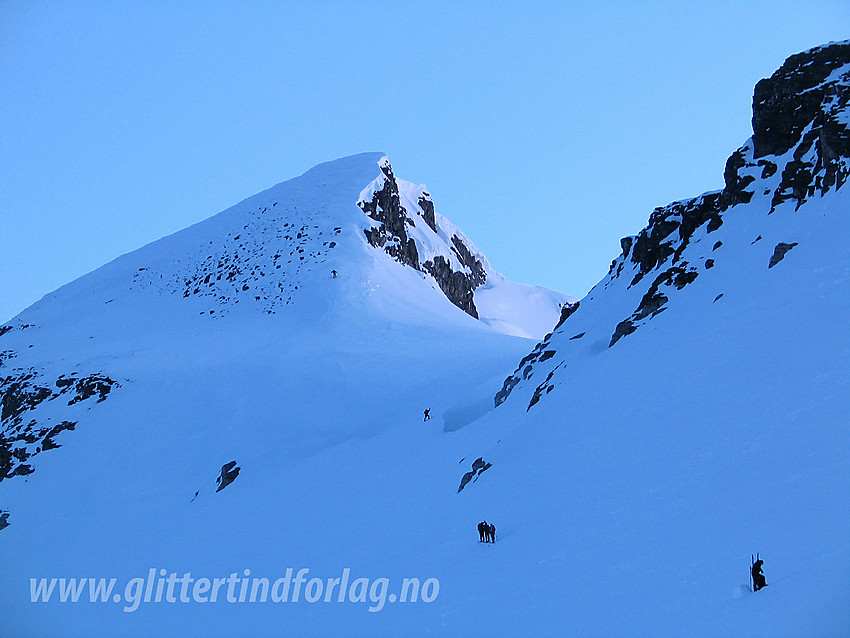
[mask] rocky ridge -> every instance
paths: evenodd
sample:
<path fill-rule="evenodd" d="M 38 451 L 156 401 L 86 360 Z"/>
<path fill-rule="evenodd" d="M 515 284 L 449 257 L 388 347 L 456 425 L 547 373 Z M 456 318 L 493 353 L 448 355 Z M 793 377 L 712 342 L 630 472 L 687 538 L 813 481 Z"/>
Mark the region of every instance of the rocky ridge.
<path fill-rule="evenodd" d="M 385 157 L 380 163 L 382 173 L 361 195 L 358 204 L 365 214 L 378 223 L 366 229 L 364 233 L 370 245 L 383 250 L 396 261 L 428 274 L 452 303 L 474 318 L 479 318 L 473 295 L 474 290 L 487 280 L 486 261 L 464 235 L 436 215 L 431 197 L 424 187 L 397 180 L 388 161 Z"/>
<path fill-rule="evenodd" d="M 724 189 L 656 208 L 641 233 L 621 240 L 622 253 L 611 264 L 607 276 L 588 294 L 588 303 L 598 296 L 618 294 L 639 300 L 634 310 L 611 327 L 606 348 L 614 345 L 666 310 L 671 299 L 717 263 L 723 241 L 711 241 L 712 234 L 720 229 L 729 215 L 773 214 L 781 205 L 792 202 L 797 211 L 809 200 L 836 191 L 845 184 L 850 171 L 850 40 L 821 46 L 790 57 L 771 77 L 760 81 L 755 87 L 753 102 L 753 136 L 728 158 L 724 172 Z M 578 304 L 565 306 L 557 327 L 523 359 L 494 398 L 495 405 L 501 405 L 520 383 L 543 376 L 531 395 L 527 410 L 555 388 L 553 378 L 565 361 L 559 354 L 561 339 L 579 340 L 585 333 L 570 335 L 571 317 L 581 315 Z M 767 267 L 773 268 L 796 243 L 779 242 Z M 698 250 L 693 248 L 694 243 L 703 243 Z"/>

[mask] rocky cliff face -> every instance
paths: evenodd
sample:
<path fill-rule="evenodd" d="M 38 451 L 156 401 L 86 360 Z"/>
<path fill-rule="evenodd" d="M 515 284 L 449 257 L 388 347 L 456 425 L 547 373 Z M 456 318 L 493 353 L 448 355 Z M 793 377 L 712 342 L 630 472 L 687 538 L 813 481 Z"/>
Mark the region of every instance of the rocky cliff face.
<path fill-rule="evenodd" d="M 834 153 L 827 153 L 829 162 L 835 159 L 835 153 L 846 158 L 850 153 L 850 138 L 847 133 L 846 120 L 841 121 L 841 114 L 847 106 L 848 98 L 846 87 L 846 65 L 850 63 L 850 42 L 842 42 L 819 47 L 791 56 L 772 76 L 757 83 L 753 100 L 753 152 L 755 159 L 770 155 L 781 156 L 797 145 L 807 131 L 814 131 Z"/>
<path fill-rule="evenodd" d="M 415 241 L 407 235 L 407 227 L 416 225 L 401 204 L 396 178 L 388 161 L 383 161 L 380 165 L 383 176 L 372 191 L 370 200 L 362 199 L 357 203 L 368 216 L 379 223 L 379 225 L 365 230 L 365 235 L 372 246 L 382 248 L 392 257 L 403 264 L 419 269 L 419 258 Z M 433 205 L 430 209 L 433 215 Z"/>
<path fill-rule="evenodd" d="M 661 313 L 678 292 L 692 284 L 722 258 L 723 240 L 714 238 L 730 215 L 770 215 L 786 202 L 798 209 L 808 201 L 842 188 L 850 172 L 850 41 L 818 47 L 790 57 L 770 78 L 761 80 L 755 87 L 753 103 L 753 136 L 727 159 L 724 174 L 725 188 L 655 209 L 647 225 L 638 235 L 621 239 L 622 253 L 612 263 L 607 276 L 589 293 L 589 300 L 602 295 L 637 300 L 632 311 L 612 325 L 605 342 L 610 348 Z M 554 387 L 550 381 L 563 360 L 554 344 L 564 337 L 575 340 L 585 336 L 569 332 L 582 312 L 572 306 L 566 308 L 556 329 L 523 360 L 495 397 L 496 406 L 503 402 L 519 384 L 536 376 L 545 376 L 532 393 L 529 408 Z M 779 242 L 769 263 L 771 268 L 796 244 Z"/>
<path fill-rule="evenodd" d="M 423 187 L 397 180 L 388 161 L 385 157 L 380 164 L 382 175 L 362 193 L 358 204 L 365 214 L 378 223 L 364 231 L 370 245 L 380 248 L 397 261 L 429 275 L 452 303 L 474 317 L 479 318 L 473 295 L 474 290 L 485 282 L 487 277 L 484 259 L 464 236 L 436 215 L 430 195 Z"/>

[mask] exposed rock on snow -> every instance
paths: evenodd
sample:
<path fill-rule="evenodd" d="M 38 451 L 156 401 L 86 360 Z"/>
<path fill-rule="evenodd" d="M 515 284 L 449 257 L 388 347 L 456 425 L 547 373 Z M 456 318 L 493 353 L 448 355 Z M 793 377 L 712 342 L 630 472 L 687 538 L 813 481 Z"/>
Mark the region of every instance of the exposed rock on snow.
<path fill-rule="evenodd" d="M 371 246 L 381 248 L 394 259 L 417 270 L 424 271 L 431 275 L 439 287 L 451 302 L 475 318 L 479 318 L 473 295 L 473 290 L 487 280 L 483 258 L 456 233 L 441 228 L 430 195 L 421 187 L 402 183 L 408 192 L 407 206 L 414 209 L 410 212 L 403 206 L 399 190 L 399 182 L 395 177 L 386 158 L 380 164 L 382 174 L 362 196 L 358 204 L 367 215 L 381 225 L 363 230 Z M 416 240 L 410 235 L 417 234 L 424 245 L 423 229 L 413 232 L 417 219 L 424 222 L 437 241 L 430 241 L 446 254 L 437 254 L 429 259 L 421 259 Z M 444 243 L 448 236 L 450 243 Z"/>
<path fill-rule="evenodd" d="M 71 406 L 97 396 L 97 403 L 103 402 L 114 387 L 121 387 L 119 383 L 100 373 L 81 376 L 75 372 L 68 376 L 60 375 L 52 385 L 43 374 L 33 368 L 25 369 L 11 369 L 11 374 L 0 378 L 0 429 L 0 481 L 15 476 L 28 475 L 35 470 L 25 462 L 43 451 L 61 447 L 53 438 L 63 431 L 74 429 L 77 422 L 64 420 L 53 427 L 39 419 L 31 419 L 24 425 L 24 415 L 37 409 L 44 401 L 52 401 L 60 397 L 68 399 L 67 405 Z"/>
<path fill-rule="evenodd" d="M 223 465 L 219 475 L 216 480 L 217 487 L 216 492 L 220 491 L 232 483 L 238 477 L 241 468 L 236 466 L 236 462 L 235 460 Z"/>
<path fill-rule="evenodd" d="M 560 316 L 558 322 L 553 330 L 559 328 L 572 314 L 578 310 L 581 302 L 577 301 L 573 303 L 566 303 L 562 306 Z"/>
<path fill-rule="evenodd" d="M 420 268 L 419 258 L 415 241 L 407 235 L 407 226 L 415 226 L 415 222 L 409 217 L 401 204 L 396 180 L 389 162 L 383 160 L 380 165 L 383 176 L 376 183 L 369 200 L 362 199 L 357 203 L 369 217 L 379 222 L 379 226 L 365 229 L 365 235 L 372 246 L 382 248 L 393 258 L 416 269 Z M 433 205 L 429 209 L 433 216 Z"/>
<path fill-rule="evenodd" d="M 665 306 L 669 300 L 668 296 L 658 289 L 662 286 L 671 287 L 680 290 L 695 280 L 698 275 L 697 271 L 688 267 L 687 261 L 678 266 L 674 266 L 659 274 L 654 280 L 647 291 L 643 296 L 638 307 L 629 319 L 620 322 L 615 330 L 608 347 L 613 346 L 620 338 L 634 332 L 643 320 L 650 319 L 665 310 Z"/>
<path fill-rule="evenodd" d="M 784 243 L 780 242 L 775 248 L 774 252 L 770 260 L 768 268 L 771 268 L 781 261 L 790 250 L 797 245 L 797 242 L 791 243 Z"/>
<path fill-rule="evenodd" d="M 467 484 L 471 481 L 475 482 L 481 474 L 492 466 L 491 464 L 484 461 L 482 457 L 480 457 L 473 462 L 471 471 L 464 474 L 457 491 L 461 492 Z"/>

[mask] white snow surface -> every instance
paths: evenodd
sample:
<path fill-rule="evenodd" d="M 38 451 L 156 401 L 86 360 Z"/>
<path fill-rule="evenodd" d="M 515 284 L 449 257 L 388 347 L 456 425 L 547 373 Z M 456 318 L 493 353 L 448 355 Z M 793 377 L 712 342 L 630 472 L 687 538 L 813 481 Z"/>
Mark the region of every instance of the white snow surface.
<path fill-rule="evenodd" d="M 672 297 L 666 310 L 608 349 L 611 331 L 641 300 L 628 275 L 600 283 L 550 340 L 555 352 L 495 410 L 492 396 L 534 342 L 497 331 L 522 324 L 522 302 L 534 315 L 551 297 L 491 275 L 475 298 L 484 322 L 459 311 L 419 272 L 393 261 L 361 239 L 369 221 L 354 205 L 382 156 L 371 154 L 318 167 L 208 220 L 123 257 L 53 293 L 10 322 L 16 328 L 0 337 L 0 350 L 17 352 L 0 370 L 31 366 L 52 377 L 74 370 L 104 372 L 122 383 L 101 403 L 44 401 L 31 418 L 78 421 L 77 429 L 56 436 L 61 447 L 34 457 L 35 473 L 0 482 L 0 508 L 10 512 L 9 526 L 0 532 L 0 633 L 10 636 L 445 635 L 528 636 L 844 636 L 850 628 L 850 432 L 845 424 L 850 405 L 849 187 L 806 202 L 797 212 L 789 201 L 770 214 L 764 197 L 726 212 L 721 229 L 692 237 L 687 259 L 701 268 L 699 278 Z M 153 568 L 211 578 L 251 569 L 251 577 L 278 578 L 287 567 L 311 569 L 308 577 L 388 577 L 391 592 L 404 577 L 439 578 L 439 595 L 432 603 L 389 603 L 373 614 L 360 603 L 151 603 L 125 614 L 122 603 L 30 603 L 30 577 L 117 577 L 119 586 Z M 747 589 L 750 553 L 760 552 L 769 586 L 755 595 Z M 210 272 L 246 257 L 248 265 L 229 282 L 197 285 Z M 242 468 L 237 480 L 216 494 L 215 477 L 231 459 Z M 480 456 L 493 465 L 458 494 L 460 478 Z M 480 545 L 475 525 L 484 518 L 498 526 L 496 544 Z M 554 367 L 553 390 L 526 411 L 532 391 Z M 774 269 L 766 267 L 777 242 L 799 242 Z"/>

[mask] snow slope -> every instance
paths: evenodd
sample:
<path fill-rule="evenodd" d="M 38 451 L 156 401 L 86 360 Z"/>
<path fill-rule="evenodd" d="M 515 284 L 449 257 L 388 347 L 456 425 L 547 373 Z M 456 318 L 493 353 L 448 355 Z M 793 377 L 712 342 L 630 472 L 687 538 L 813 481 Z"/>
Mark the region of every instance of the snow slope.
<path fill-rule="evenodd" d="M 557 328 L 530 351 L 529 340 L 500 333 L 447 300 L 449 295 L 486 316 L 488 283 L 498 290 L 496 276 L 470 290 L 481 260 L 443 249 L 429 234 L 421 190 L 373 173 L 377 155 L 345 188 L 346 196 L 314 201 L 360 201 L 371 220 L 349 208 L 359 244 L 334 240 L 337 221 L 323 227 L 321 214 L 298 223 L 324 233 L 285 267 L 299 269 L 298 290 L 264 288 L 262 275 L 204 294 L 200 284 L 215 265 L 228 277 L 232 242 L 203 270 L 210 240 L 202 224 L 183 232 L 198 237 L 196 257 L 183 238 L 166 238 L 153 253 L 164 254 L 169 241 L 180 245 L 180 275 L 158 281 L 174 267 L 134 252 L 47 298 L 20 316 L 0 339 L 0 349 L 15 354 L 1 368 L 34 366 L 40 378 L 100 373 L 115 382 L 101 404 L 83 396 L 107 382 L 79 383 L 21 413 L 40 422 L 78 419 L 76 430 L 54 435 L 61 448 L 35 456 L 36 472 L 0 482 L 0 498 L 10 524 L 1 531 L 0 613 L 6 635 L 333 635 L 844 636 L 850 628 L 850 518 L 844 510 L 850 496 L 848 330 L 850 138 L 847 125 L 849 42 L 800 53 L 755 89 L 753 137 L 729 158 L 724 190 L 656 209 L 642 233 L 626 240 L 608 275 L 578 304 L 565 305 Z M 288 602 L 144 603 L 125 613 L 126 602 L 29 603 L 29 577 L 115 577 L 122 585 L 155 569 L 198 577 L 282 577 L 288 567 L 320 578 L 387 577 L 392 594 L 405 576 L 440 581 L 432 602 Z M 750 554 L 760 551 L 769 587 L 755 594 L 747 590 Z M 242 469 L 233 483 L 216 493 L 215 477 L 231 459 Z M 497 525 L 497 543 L 479 545 L 475 526 L 483 517 Z M 206 222 L 219 237 L 239 233 L 224 214 Z M 244 261 L 267 273 L 278 246 Z M 458 490 L 478 458 L 491 465 Z M 306 194 L 337 185 L 317 173 Z M 470 278 L 453 280 L 438 264 L 438 257 Z M 415 222 L 399 224 L 394 195 Z"/>
<path fill-rule="evenodd" d="M 370 442 L 395 431 L 422 430 L 423 409 L 431 407 L 435 414 L 426 431 L 441 431 L 440 413 L 455 403 L 467 401 L 470 387 L 478 386 L 483 401 L 513 360 L 530 347 L 527 332 L 539 337 L 554 324 L 560 304 L 572 298 L 532 286 L 505 281 L 457 228 L 441 216 L 433 217 L 436 231 L 416 229 L 415 208 L 399 208 L 397 221 L 410 230 L 425 260 L 443 259 L 449 265 L 426 272 L 420 263 L 399 263 L 382 246 L 370 246 L 367 231 L 380 226 L 357 206 L 361 196 L 379 181 L 389 191 L 425 188 L 386 178 L 393 175 L 385 157 L 371 152 L 318 166 L 200 223 L 118 259 L 50 294 L 1 329 L 3 419 L 0 487 L 4 564 L 0 606 L 11 635 L 67 633 L 69 626 L 81 635 L 126 635 L 141 620 L 138 635 L 162 632 L 153 616 L 137 621 L 118 609 L 27 603 L 29 577 L 36 573 L 104 569 L 121 572 L 177 545 L 175 522 L 186 512 L 200 517 L 178 534 L 196 548 L 185 556 L 198 565 L 191 569 L 215 569 L 240 533 L 240 513 L 225 514 L 219 508 L 224 499 L 245 485 L 250 497 L 235 500 L 258 514 L 277 500 L 276 508 L 295 498 L 311 511 L 300 525 L 280 510 L 266 521 L 250 521 L 271 535 L 290 525 L 308 551 L 305 535 L 317 508 L 313 484 L 300 473 L 335 450 L 371 445 Z M 436 277 L 468 285 L 464 255 L 483 265 L 484 319 L 456 307 Z M 327 513 L 339 511 L 334 498 L 352 485 L 352 460 L 342 463 L 329 477 Z M 216 480 L 223 465 L 236 459 L 242 474 L 218 494 Z M 180 636 L 196 625 L 192 611 L 169 630 Z M 286 556 L 270 545 L 267 567 Z M 359 552 L 350 552 L 351 567 L 364 564 Z M 223 620 L 211 615 L 205 634 Z M 117 609 L 116 624 L 102 618 Z M 314 496 L 298 496 L 298 484 Z"/>

